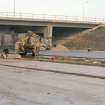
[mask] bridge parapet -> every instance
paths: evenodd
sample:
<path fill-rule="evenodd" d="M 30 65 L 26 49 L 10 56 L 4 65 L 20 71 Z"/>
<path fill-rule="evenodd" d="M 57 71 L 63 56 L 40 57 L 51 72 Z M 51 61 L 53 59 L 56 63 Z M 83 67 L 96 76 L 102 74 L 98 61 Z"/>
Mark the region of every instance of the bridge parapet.
<path fill-rule="evenodd" d="M 38 20 L 38 19 L 41 20 L 45 21 L 43 20 L 47 21 L 45 20 L 58 21 L 70 22 L 74 22 L 89 23 L 100 23 L 104 24 L 105 22 L 105 18 L 99 18 L 85 17 L 74 16 L 70 16 L 56 15 L 52 15 L 42 14 L 38 14 L 24 13 L 15 13 L 15 14 L 12 12 L 0 12 L 0 18 L 3 18 L 12 19 L 10 18 L 15 19 L 31 19 L 35 20 L 33 19 Z"/>

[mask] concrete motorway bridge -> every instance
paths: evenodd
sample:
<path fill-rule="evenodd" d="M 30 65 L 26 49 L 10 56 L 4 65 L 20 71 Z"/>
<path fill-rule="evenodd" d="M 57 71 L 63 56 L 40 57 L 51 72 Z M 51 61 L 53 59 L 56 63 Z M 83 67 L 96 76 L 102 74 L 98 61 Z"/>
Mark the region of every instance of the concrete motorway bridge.
<path fill-rule="evenodd" d="M 0 40 L 1 40 L 0 44 L 1 46 L 5 44 L 3 43 L 7 43 L 9 44 L 10 42 L 10 45 L 14 43 L 15 42 L 14 35 L 16 38 L 17 34 L 24 33 L 25 33 L 29 30 L 31 30 L 41 35 L 47 40 L 48 40 L 48 43 L 50 47 L 52 46 L 52 42 L 54 41 L 51 41 L 55 38 L 56 39 L 58 37 L 69 35 L 73 33 L 82 31 L 86 29 L 92 28 L 102 23 L 98 22 L 94 22 L 82 21 L 76 21 L 68 20 L 64 19 L 66 20 L 48 19 L 42 19 L 26 18 L 21 18 L 5 17 L 1 17 L 0 20 Z M 8 37 L 7 37 L 9 32 L 11 32 L 13 34 L 11 38 Z M 3 33 L 6 33 L 7 36 L 4 39 L 3 35 L 4 37 Z M 12 42 L 11 39 L 12 38 L 13 38 Z M 7 40 L 7 41 L 7 42 L 5 41 L 3 40 Z M 9 39 L 11 40 L 9 41 L 8 41 Z"/>

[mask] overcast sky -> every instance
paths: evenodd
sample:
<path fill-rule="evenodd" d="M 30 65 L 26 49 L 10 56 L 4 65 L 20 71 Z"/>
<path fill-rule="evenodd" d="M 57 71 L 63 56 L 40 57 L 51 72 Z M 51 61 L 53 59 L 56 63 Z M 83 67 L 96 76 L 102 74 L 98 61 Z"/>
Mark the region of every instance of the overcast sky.
<path fill-rule="evenodd" d="M 105 17 L 105 0 L 15 0 L 16 4 L 16 12 L 30 13 L 41 14 L 57 15 L 72 16 L 83 16 L 83 15 L 87 17 L 95 17 L 99 18 L 98 17 L 102 18 Z M 0 0 L 0 11 L 3 12 L 1 11 L 8 12 L 13 12 L 13 8 L 14 0 Z"/>

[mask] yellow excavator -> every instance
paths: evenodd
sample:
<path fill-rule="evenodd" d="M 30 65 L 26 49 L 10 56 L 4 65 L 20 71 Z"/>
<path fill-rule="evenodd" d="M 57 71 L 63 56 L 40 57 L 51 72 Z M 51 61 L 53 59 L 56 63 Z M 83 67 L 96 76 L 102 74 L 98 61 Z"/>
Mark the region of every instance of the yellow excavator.
<path fill-rule="evenodd" d="M 21 38 L 17 41 L 15 45 L 15 49 L 17 50 L 20 55 L 24 55 L 25 56 L 29 53 L 33 54 L 32 55 L 32 56 L 36 56 L 39 55 L 39 52 L 41 48 L 45 49 L 45 51 L 47 47 L 45 43 L 43 43 L 40 36 L 35 33 L 31 31 L 28 31 L 25 36 Z"/>

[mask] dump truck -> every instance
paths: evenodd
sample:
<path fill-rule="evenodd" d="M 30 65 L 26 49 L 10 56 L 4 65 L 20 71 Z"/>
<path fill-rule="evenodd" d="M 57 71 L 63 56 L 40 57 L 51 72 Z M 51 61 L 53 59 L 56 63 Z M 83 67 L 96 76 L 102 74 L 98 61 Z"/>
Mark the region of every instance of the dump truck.
<path fill-rule="evenodd" d="M 46 50 L 47 48 L 46 44 L 43 42 L 41 37 L 35 33 L 31 31 L 29 31 L 24 35 L 26 36 L 22 37 L 17 41 L 15 45 L 15 49 L 17 50 L 20 55 L 24 55 L 25 56 L 29 53 L 33 54 L 32 55 L 32 56 L 36 56 L 40 54 L 39 53 L 40 49 L 42 49 Z"/>

